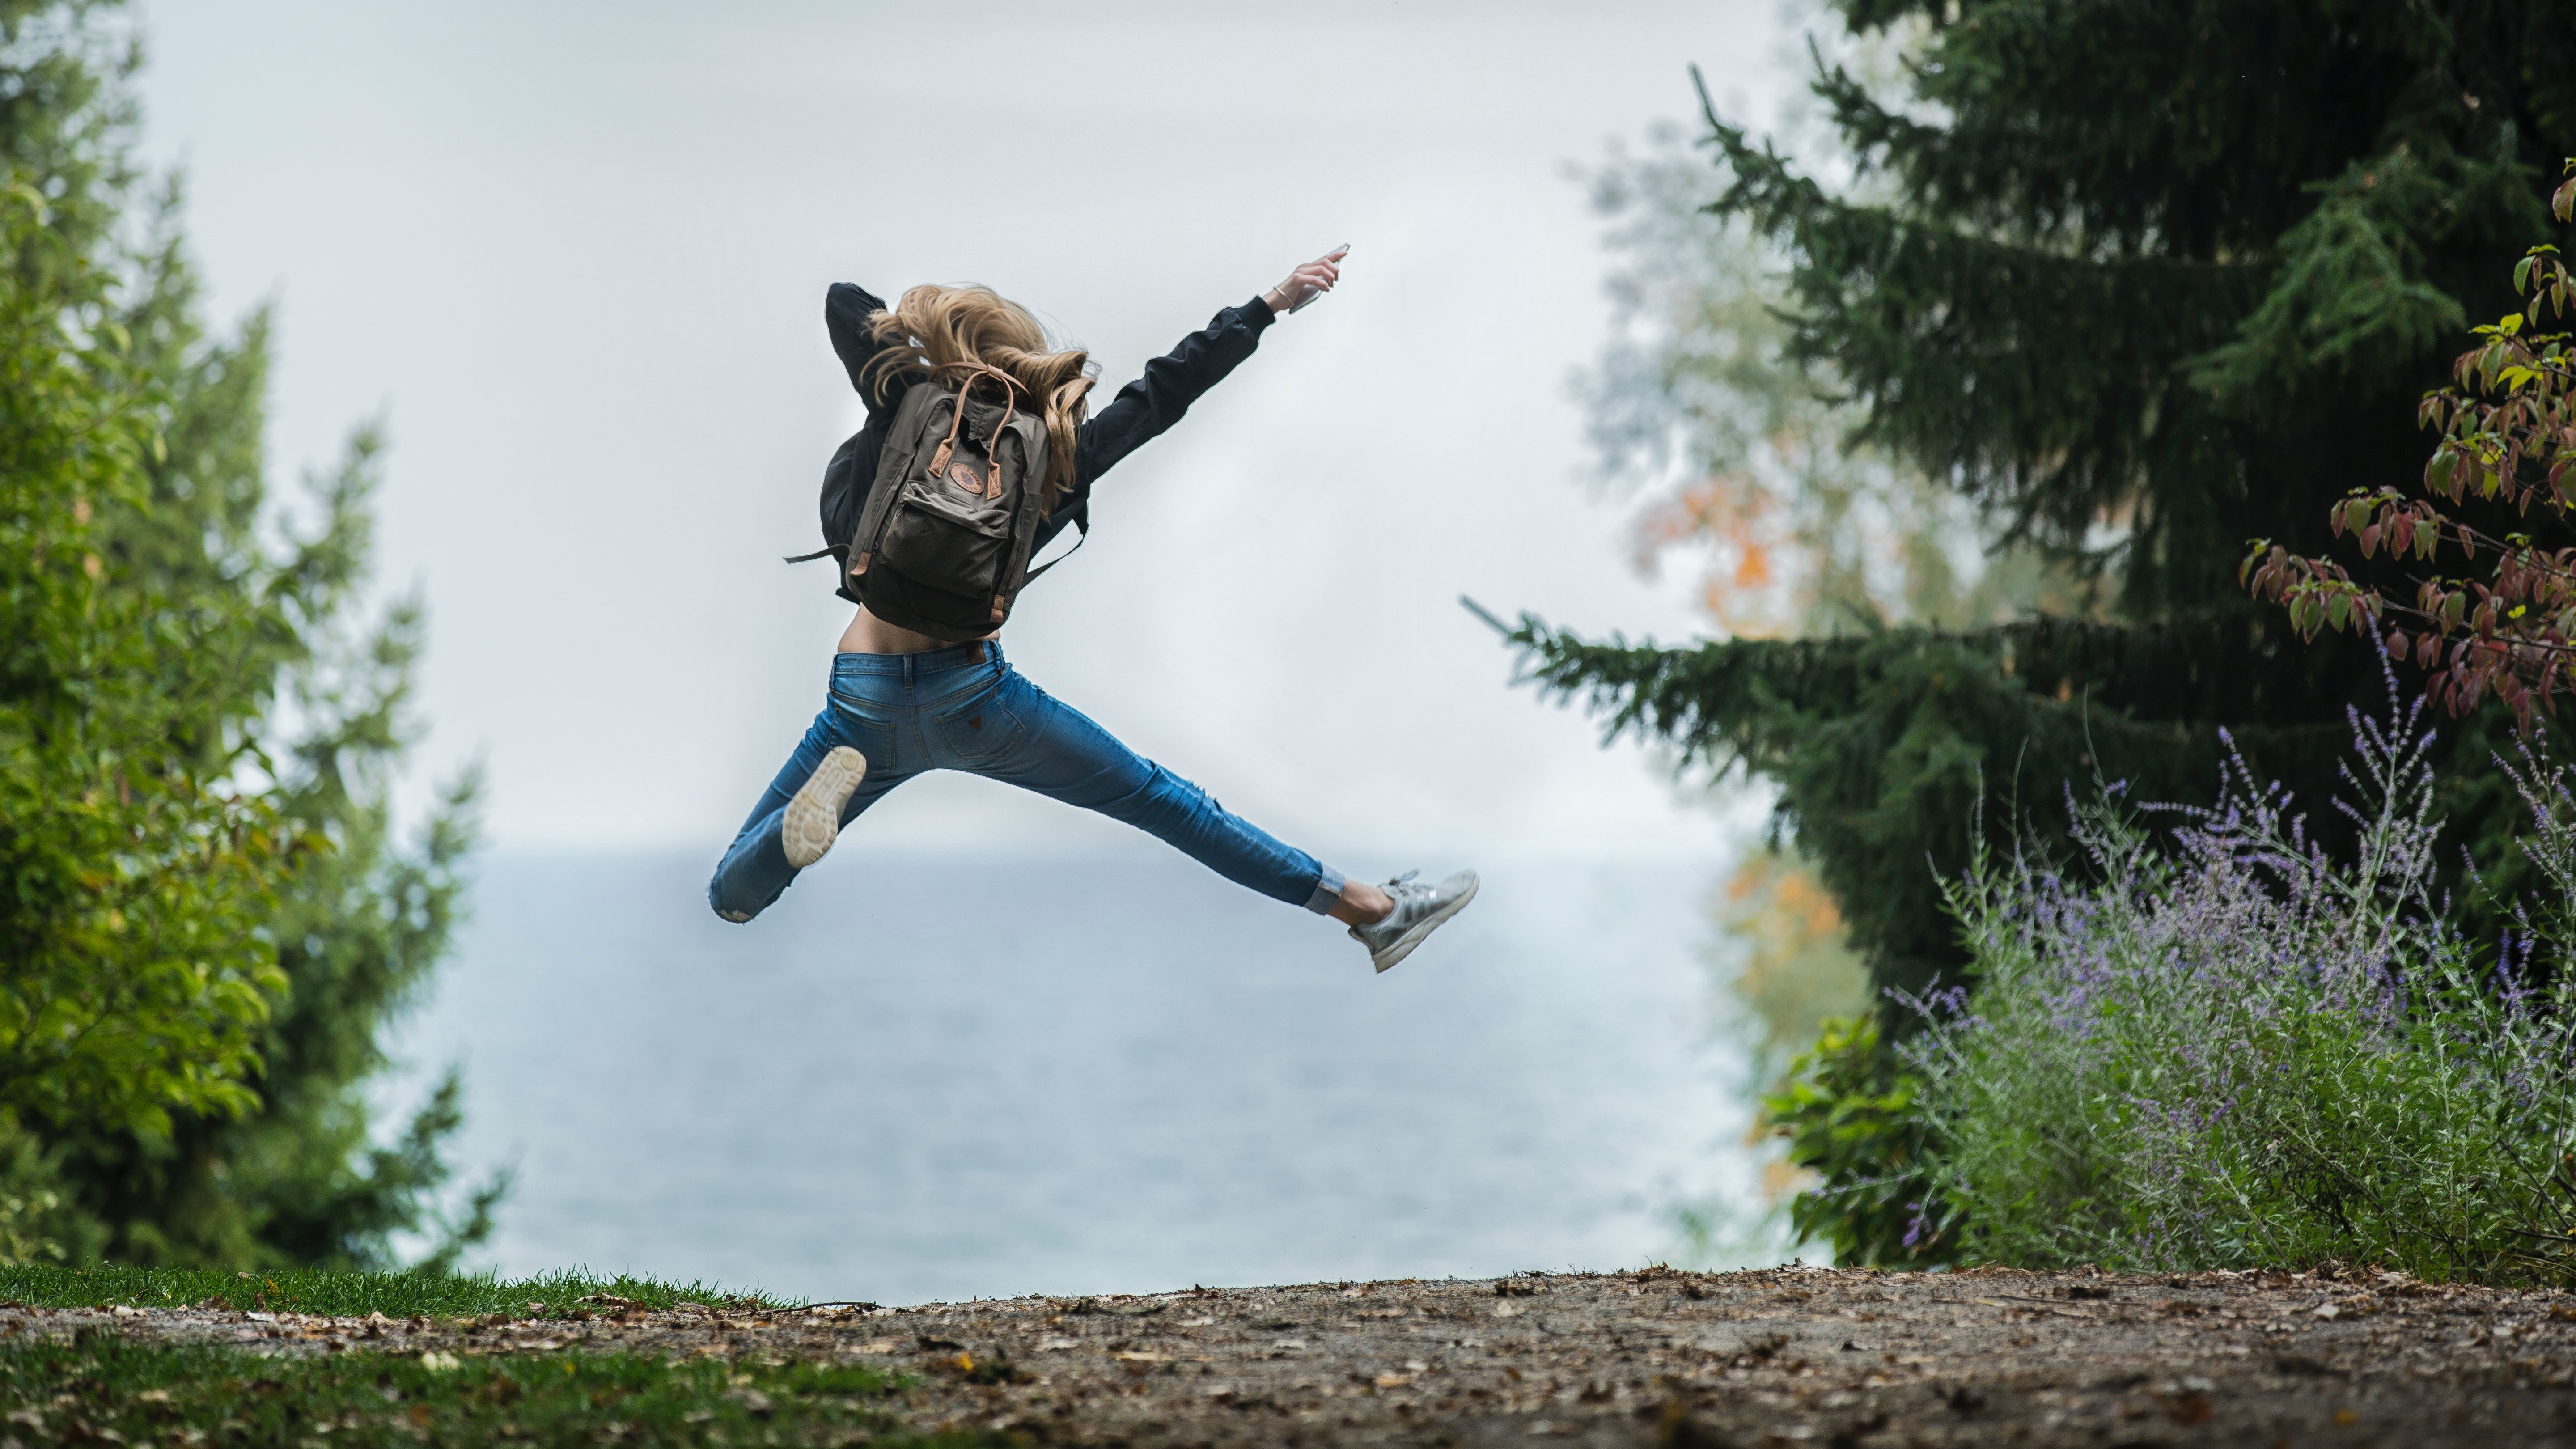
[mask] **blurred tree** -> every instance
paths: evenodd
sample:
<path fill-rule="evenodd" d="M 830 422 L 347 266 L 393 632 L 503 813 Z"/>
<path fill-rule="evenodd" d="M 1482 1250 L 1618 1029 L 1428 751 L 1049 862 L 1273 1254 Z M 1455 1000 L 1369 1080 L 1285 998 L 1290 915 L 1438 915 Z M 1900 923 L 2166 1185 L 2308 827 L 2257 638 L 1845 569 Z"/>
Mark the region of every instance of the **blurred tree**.
<path fill-rule="evenodd" d="M 193 647 L 220 636 L 231 620 L 175 621 L 164 597 L 112 581 L 102 557 L 111 521 L 143 504 L 142 471 L 161 442 L 141 397 L 151 388 L 104 278 L 72 257 L 40 188 L 14 175 L 0 194 L 0 240 L 14 264 L 0 272 L 0 767 L 0 1110 L 7 1118 L 166 1133 L 176 1112 L 232 1117 L 256 1102 L 242 1079 L 258 1065 L 258 1037 L 272 994 L 285 984 L 263 933 L 279 823 L 265 801 L 239 797 L 225 781 L 234 761 L 181 742 L 195 711 L 229 684 Z"/>
<path fill-rule="evenodd" d="M 1612 333 L 1598 364 L 1577 374 L 1574 387 L 1588 414 L 1600 482 L 1643 497 L 1632 531 L 1636 566 L 1651 574 L 1673 554 L 1702 556 L 1701 603 L 1724 633 L 1737 637 L 1842 635 L 1907 621 L 1954 628 L 1988 624 L 2036 610 L 2081 614 L 2090 603 L 2079 581 L 2026 544 L 1998 546 L 1972 502 L 1917 465 L 1858 436 L 1864 417 L 1826 366 L 1792 357 L 1788 254 L 1740 217 L 1712 211 L 1710 170 L 1671 125 L 1658 126 L 1641 155 L 1614 144 L 1608 162 L 1586 173 L 1594 209 L 1610 222 Z M 1884 89 L 1900 78 L 1900 45 L 1884 40 L 1847 46 L 1847 61 Z M 1822 132 L 1808 146 L 1840 170 L 1835 136 Z M 1783 124 L 1803 134 L 1817 129 L 1796 109 Z"/>
<path fill-rule="evenodd" d="M 1786 253 L 1783 360 L 1864 417 L 1849 442 L 1945 482 L 2009 550 L 2026 548 L 2096 590 L 2108 616 L 1858 625 L 1830 638 L 1721 640 L 1684 651 L 1589 642 L 1526 617 L 1514 635 L 1543 686 L 1589 696 L 1611 721 L 1772 778 L 1784 833 L 1816 862 L 1881 985 L 1915 990 L 1961 961 L 1934 879 L 1965 864 L 1972 829 L 2063 831 L 2054 803 L 2070 779 L 2124 779 L 2149 798 L 2205 797 L 2225 726 L 2266 774 L 2291 782 L 2326 826 L 2347 704 L 2378 689 L 2374 642 L 2304 649 L 2238 587 L 2234 564 L 2253 535 L 2321 552 L 2331 498 L 2417 475 L 2426 449 L 2412 434 L 2415 396 L 2442 378 L 2446 340 L 2467 316 L 2504 310 L 2496 263 L 2553 234 L 2543 180 L 2576 145 L 2576 28 L 2547 0 L 2091 0 L 2037 7 L 1994 0 L 1839 0 L 1841 27 L 1864 39 L 1918 26 L 1899 107 L 1822 58 L 1813 88 L 1855 180 L 1830 187 L 1710 111 L 1708 208 Z M 2509 793 L 2489 770 L 2453 770 L 2445 810 L 2476 833 L 2509 829 Z M 2451 737 L 2454 758 L 2482 762 L 2489 745 L 2474 726 Z"/>
<path fill-rule="evenodd" d="M 377 1038 L 443 953 L 460 894 L 473 782 L 459 781 L 409 849 L 392 841 L 387 781 L 406 740 L 405 704 L 422 629 L 414 602 L 361 618 L 378 436 L 361 428 L 340 468 L 308 485 L 315 516 L 299 528 L 267 503 L 263 439 L 268 326 L 255 315 L 232 340 L 209 339 L 179 239 L 175 185 L 149 195 L 133 157 L 131 83 L 141 46 L 112 3 L 0 0 L 0 165 L 36 223 L 10 232 L 5 263 L 31 335 L 57 336 L 52 374 L 88 390 L 50 411 L 11 374 L 6 487 L 29 496 L 5 521 L 30 541 L 3 562 L 9 600 L 41 628 L 7 629 L 6 717 L 63 756 L 7 755 L 9 798 L 83 803 L 97 818 L 47 858 L 19 846 L 27 814 L 0 812 L 0 891 L 19 918 L 72 940 L 82 928 L 61 913 L 79 889 L 125 892 L 124 927 L 78 937 L 59 961 L 10 949 L 6 994 L 18 1001 L 60 975 L 209 1081 L 195 1096 L 168 1091 L 147 1111 L 60 1098 L 21 1108 L 10 1160 L 60 1195 L 47 1230 L 79 1254 L 194 1264 L 386 1265 L 395 1233 L 440 1233 L 435 1263 L 486 1233 L 500 1183 L 474 1191 L 458 1223 L 440 1221 L 433 1202 L 447 1175 L 437 1147 L 459 1122 L 452 1074 L 392 1145 L 374 1146 L 362 1084 L 384 1064 Z M 176 1010 L 121 985 L 161 967 L 132 901 L 204 924 L 188 980 L 241 986 L 216 1004 L 212 1045 L 185 1039 Z M 50 426 L 80 476 L 42 472 Z M 50 676 L 19 661 L 48 648 L 65 659 Z"/>
<path fill-rule="evenodd" d="M 1612 223 L 1614 330 L 1600 362 L 1575 378 L 1590 417 L 1601 482 L 1642 497 L 1633 532 L 1636 567 L 1651 574 L 1675 556 L 1700 556 L 1700 602 L 1723 632 L 1737 637 L 1830 636 L 1875 630 L 1896 619 L 1959 626 L 1989 623 L 2043 606 L 2080 613 L 2088 604 L 2077 581 L 2029 547 L 1993 550 L 1975 510 L 1945 485 L 1899 458 L 1851 438 L 1861 415 L 1815 370 L 1787 357 L 1786 256 L 1739 219 L 1708 212 L 1708 168 L 1669 126 L 1655 130 L 1643 155 L 1620 148 L 1588 175 L 1595 209 Z M 1755 1217 L 1725 1196 L 1677 1208 L 1690 1255 L 1702 1262 L 1758 1261 L 1786 1254 L 1810 1238 L 1836 1244 L 1906 1220 L 1880 1211 L 1857 1225 L 1815 1221 L 1802 1196 L 1838 1158 L 1793 1155 L 1825 1138 L 1784 1130 L 1772 1107 L 1804 1101 L 1783 1074 L 1833 1023 L 1869 1011 L 1868 973 L 1814 864 L 1774 836 L 1766 847 L 1749 853 L 1716 891 L 1714 917 L 1727 943 L 1713 955 L 1728 1006 L 1724 1025 L 1746 1049 L 1749 1084 L 1764 1106 L 1748 1127 L 1765 1211 Z M 1899 74 L 1895 43 L 1856 47 L 1851 61 L 1883 87 Z"/>
<path fill-rule="evenodd" d="M 1995 550 L 1967 500 L 1904 460 L 1850 437 L 1862 417 L 1819 370 L 1788 358 L 1787 257 L 1738 218 L 1710 213 L 1708 166 L 1664 125 L 1640 155 L 1619 147 L 1587 176 L 1595 209 L 1611 222 L 1613 331 L 1600 362 L 1575 378 L 1591 422 L 1601 482 L 1642 497 L 1633 530 L 1636 566 L 1650 574 L 1675 555 L 1700 556 L 1700 602 L 1723 632 L 1738 637 L 1839 636 L 1914 620 L 1952 627 L 1990 623 L 2040 608 L 2081 613 L 2088 605 L 2078 581 L 2027 546 Z M 1867 977 L 1836 906 L 1810 862 L 1777 842 L 1747 857 L 1720 889 L 1716 918 L 1735 948 L 1722 954 L 1724 979 L 1760 1083 L 1769 1083 L 1828 1021 L 1868 1009 Z M 1855 46 L 1849 61 L 1883 87 L 1900 75 L 1897 44 Z M 1785 1162 L 1769 1163 L 1765 1187 L 1775 1198 L 1798 1184 Z M 1830 153 L 1829 133 L 1812 144 Z"/>

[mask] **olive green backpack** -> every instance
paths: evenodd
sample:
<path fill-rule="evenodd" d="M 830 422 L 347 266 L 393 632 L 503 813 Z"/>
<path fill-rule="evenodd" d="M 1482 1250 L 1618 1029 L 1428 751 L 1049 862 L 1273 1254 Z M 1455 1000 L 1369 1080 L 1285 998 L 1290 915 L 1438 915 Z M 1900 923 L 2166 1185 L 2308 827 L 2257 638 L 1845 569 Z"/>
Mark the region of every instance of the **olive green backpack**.
<path fill-rule="evenodd" d="M 888 430 L 871 491 L 845 554 L 848 589 L 877 617 L 902 628 L 954 642 L 981 638 L 1004 623 L 1022 587 L 1052 564 L 1031 572 L 1027 567 L 1041 519 L 1050 454 L 1043 418 L 1014 408 L 1024 389 L 1000 370 L 987 367 L 969 375 L 955 390 L 925 378 L 908 388 Z"/>

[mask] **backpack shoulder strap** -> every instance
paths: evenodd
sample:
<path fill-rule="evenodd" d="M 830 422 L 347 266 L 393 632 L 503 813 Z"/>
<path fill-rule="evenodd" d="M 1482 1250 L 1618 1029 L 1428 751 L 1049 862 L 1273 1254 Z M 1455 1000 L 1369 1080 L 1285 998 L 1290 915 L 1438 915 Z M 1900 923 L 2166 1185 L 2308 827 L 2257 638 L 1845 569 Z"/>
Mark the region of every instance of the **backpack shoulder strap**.
<path fill-rule="evenodd" d="M 1076 545 L 1057 558 L 1027 571 L 1023 582 L 1023 588 L 1071 557 L 1087 542 L 1088 529 L 1087 516 L 1077 517 L 1074 523 L 1078 536 Z"/>
<path fill-rule="evenodd" d="M 1023 588 L 1071 557 L 1087 541 L 1088 533 L 1087 509 L 1076 515 L 1074 522 L 1078 536 L 1076 545 L 1057 558 L 1042 565 L 1027 569 L 1022 581 Z M 1046 434 L 1042 420 L 1032 430 L 1033 456 L 1052 463 Z M 1034 486 L 1042 490 L 1044 485 L 1042 476 Z M 1033 542 L 1032 557 L 1035 551 Z"/>

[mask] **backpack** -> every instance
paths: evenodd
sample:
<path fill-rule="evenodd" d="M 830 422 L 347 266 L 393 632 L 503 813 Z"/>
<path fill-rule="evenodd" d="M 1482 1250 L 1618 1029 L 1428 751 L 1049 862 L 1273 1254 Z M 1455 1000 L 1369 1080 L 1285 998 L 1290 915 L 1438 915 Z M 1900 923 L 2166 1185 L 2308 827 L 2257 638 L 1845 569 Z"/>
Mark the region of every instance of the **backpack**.
<path fill-rule="evenodd" d="M 1043 418 L 1012 407 L 1023 391 L 1015 380 L 989 366 L 968 376 L 956 390 L 923 378 L 905 391 L 879 453 L 873 486 L 848 542 L 824 552 L 844 554 L 848 588 L 874 615 L 898 627 L 954 642 L 981 638 L 1005 622 L 1020 590 L 1053 563 L 1032 572 L 1027 567 L 1041 517 L 1050 452 Z M 976 394 L 988 380 L 998 384 L 999 402 L 981 400 Z"/>

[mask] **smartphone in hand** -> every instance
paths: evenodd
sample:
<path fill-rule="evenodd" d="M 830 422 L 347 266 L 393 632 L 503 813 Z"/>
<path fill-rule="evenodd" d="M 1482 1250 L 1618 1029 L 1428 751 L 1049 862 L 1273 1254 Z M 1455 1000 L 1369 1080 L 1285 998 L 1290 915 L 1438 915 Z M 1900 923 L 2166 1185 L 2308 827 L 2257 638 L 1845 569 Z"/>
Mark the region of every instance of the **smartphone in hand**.
<path fill-rule="evenodd" d="M 1351 251 L 1351 243 L 1345 242 L 1326 254 L 1324 259 L 1337 262 Z M 1291 314 L 1300 311 L 1322 295 L 1322 291 L 1318 290 L 1298 301 L 1289 308 Z"/>

